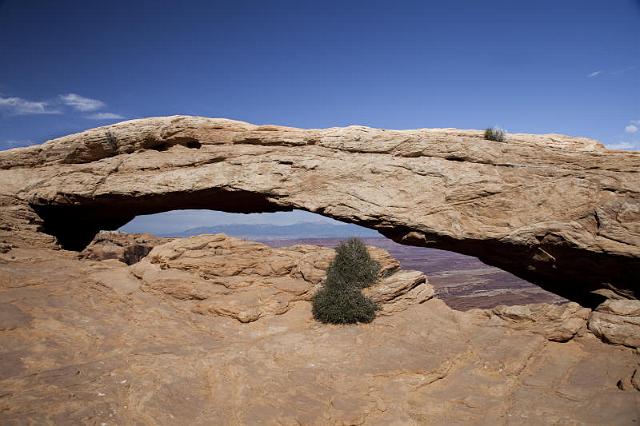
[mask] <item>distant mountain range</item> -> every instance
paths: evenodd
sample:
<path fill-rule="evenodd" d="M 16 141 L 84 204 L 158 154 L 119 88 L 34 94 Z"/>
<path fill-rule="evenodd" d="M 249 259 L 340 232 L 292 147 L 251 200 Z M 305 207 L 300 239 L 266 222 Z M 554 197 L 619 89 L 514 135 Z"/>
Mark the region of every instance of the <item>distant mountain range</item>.
<path fill-rule="evenodd" d="M 305 222 L 288 225 L 248 224 L 227 224 L 203 227 L 198 227 L 179 232 L 164 234 L 161 236 L 172 237 L 185 237 L 203 234 L 208 234 L 223 233 L 230 236 L 252 239 L 288 239 L 311 238 L 337 238 L 360 237 L 376 237 L 381 235 L 376 231 L 351 224 L 340 224 Z"/>

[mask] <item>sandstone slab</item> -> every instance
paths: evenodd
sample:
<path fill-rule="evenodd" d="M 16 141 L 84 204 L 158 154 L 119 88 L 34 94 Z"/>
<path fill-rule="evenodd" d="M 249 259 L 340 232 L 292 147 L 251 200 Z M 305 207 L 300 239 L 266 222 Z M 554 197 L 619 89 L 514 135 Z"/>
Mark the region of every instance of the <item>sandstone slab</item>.
<path fill-rule="evenodd" d="M 552 341 L 563 342 L 570 340 L 581 330 L 585 328 L 591 312 L 589 308 L 583 308 L 575 303 L 571 302 L 566 304 L 555 305 L 547 304 L 536 304 L 517 306 L 497 306 L 488 312 L 492 319 L 500 319 L 495 324 L 512 328 L 516 330 L 527 330 L 539 334 Z"/>
<path fill-rule="evenodd" d="M 589 319 L 589 329 L 596 335 L 608 342 L 627 346 L 631 347 L 640 348 L 640 301 L 634 300 L 607 300 L 592 313 Z"/>
<path fill-rule="evenodd" d="M 113 259 L 96 261 L 62 250 L 17 247 L 0 256 L 0 299 L 3 327 L 0 332 L 0 422 L 4 424 L 265 424 L 487 424 L 631 424 L 640 421 L 640 394 L 637 390 L 639 354 L 630 348 L 606 344 L 587 332 L 561 344 L 539 334 L 537 324 L 521 313 L 508 315 L 522 322 L 520 329 L 496 325 L 490 315 L 479 311 L 460 312 L 450 309 L 439 299 L 415 294 L 430 288 L 413 272 L 394 269 L 377 286 L 367 289 L 384 307 L 373 323 L 350 326 L 325 325 L 313 321 L 305 290 L 319 284 L 332 253 L 306 246 L 275 250 L 260 244 L 215 235 L 172 241 L 156 246 L 145 259 L 131 266 Z M 224 307 L 257 306 L 262 315 L 255 321 L 245 322 L 224 313 L 192 312 L 192 306 L 218 298 L 212 280 L 228 285 Z M 270 305 L 242 295 L 254 286 L 258 292 L 269 288 L 301 299 L 280 314 L 271 314 Z M 192 274 L 193 280 L 172 281 L 176 273 Z M 179 297 L 175 295 L 199 295 L 207 299 Z M 165 280 L 160 288 L 152 288 L 155 282 Z M 562 313 L 548 318 L 566 318 Z M 182 282 L 185 290 L 174 290 Z"/>

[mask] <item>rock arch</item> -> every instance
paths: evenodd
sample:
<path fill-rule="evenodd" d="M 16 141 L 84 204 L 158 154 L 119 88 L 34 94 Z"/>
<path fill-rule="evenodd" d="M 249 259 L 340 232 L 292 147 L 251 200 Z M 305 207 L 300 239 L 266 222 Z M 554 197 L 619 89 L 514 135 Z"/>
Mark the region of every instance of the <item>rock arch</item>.
<path fill-rule="evenodd" d="M 506 142 L 485 141 L 480 131 L 433 129 L 397 131 L 359 127 L 304 130 L 277 126 L 257 126 L 244 122 L 199 117 L 179 116 L 134 120 L 55 139 L 43 145 L 0 152 L 0 180 L 3 196 L 14 201 L 6 202 L 3 216 L 19 203 L 37 214 L 40 230 L 53 235 L 64 248 L 81 249 L 99 229 L 115 229 L 137 215 L 183 208 L 202 208 L 244 213 L 302 209 L 376 229 L 399 243 L 435 247 L 475 256 L 565 297 L 586 304 L 595 304 L 593 292 L 637 298 L 640 284 L 640 153 L 609 151 L 593 140 L 555 135 L 510 135 Z"/>

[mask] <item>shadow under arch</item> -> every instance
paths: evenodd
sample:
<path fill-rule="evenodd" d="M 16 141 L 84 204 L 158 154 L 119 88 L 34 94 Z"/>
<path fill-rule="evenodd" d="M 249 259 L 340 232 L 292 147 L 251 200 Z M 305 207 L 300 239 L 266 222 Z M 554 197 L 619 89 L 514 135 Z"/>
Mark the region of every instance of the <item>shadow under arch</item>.
<path fill-rule="evenodd" d="M 100 230 L 115 230 L 129 222 L 138 215 L 145 215 L 181 209 L 201 209 L 214 210 L 232 213 L 262 213 L 282 211 L 292 211 L 295 207 L 278 205 L 263 194 L 240 190 L 220 188 L 209 189 L 187 192 L 164 193 L 160 195 L 150 195 L 136 196 L 112 194 L 107 196 L 87 198 L 74 197 L 73 203 L 61 205 L 41 204 L 31 204 L 34 209 L 44 221 L 43 232 L 53 235 L 64 249 L 78 251 L 83 250 Z"/>

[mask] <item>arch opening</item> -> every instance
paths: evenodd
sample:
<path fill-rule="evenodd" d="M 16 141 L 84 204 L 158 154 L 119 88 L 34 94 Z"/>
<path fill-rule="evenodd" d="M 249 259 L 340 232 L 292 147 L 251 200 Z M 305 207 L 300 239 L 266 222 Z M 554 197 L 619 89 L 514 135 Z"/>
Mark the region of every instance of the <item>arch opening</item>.
<path fill-rule="evenodd" d="M 477 257 L 484 263 L 498 268 L 564 298 L 578 302 L 584 306 L 595 307 L 612 294 L 602 294 L 601 289 L 633 298 L 635 294 L 624 294 L 624 289 L 634 288 L 637 284 L 634 275 L 640 268 L 636 259 L 622 259 L 630 266 L 627 270 L 619 268 L 621 259 L 607 254 L 585 253 L 562 245 L 542 242 L 534 247 L 515 246 L 504 241 L 471 240 L 458 240 L 440 235 L 430 235 L 402 225 L 377 222 L 371 219 L 359 219 L 351 217 L 340 217 L 319 208 L 318 213 L 328 217 L 373 229 L 388 238 L 403 245 L 435 248 Z M 42 231 L 55 236 L 63 249 L 81 251 L 89 244 L 100 230 L 116 230 L 138 216 L 183 209 L 202 209 L 233 213 L 254 213 L 287 212 L 298 208 L 304 211 L 304 206 L 296 205 L 286 198 L 281 199 L 272 192 L 266 194 L 239 189 L 228 186 L 223 186 L 201 190 L 154 194 L 111 193 L 84 198 L 78 195 L 68 196 L 62 202 L 34 201 L 30 204 L 43 220 Z M 581 273 L 576 275 L 576 264 Z"/>
<path fill-rule="evenodd" d="M 518 305 L 532 303 L 562 303 L 566 300 L 508 272 L 484 263 L 477 258 L 445 250 L 399 244 L 371 229 L 333 219 L 314 213 L 296 209 L 287 212 L 238 214 L 207 210 L 177 210 L 156 214 L 138 216 L 118 230 L 129 233 L 148 233 L 161 237 L 187 237 L 205 234 L 225 234 L 229 236 L 264 243 L 274 248 L 305 244 L 323 247 L 334 247 L 347 238 L 356 237 L 364 241 L 366 245 L 382 248 L 399 261 L 402 269 L 420 271 L 427 275 L 438 296 L 453 309 L 464 310 L 475 308 L 492 308 L 498 305 Z"/>
<path fill-rule="evenodd" d="M 360 238 L 367 244 L 385 249 L 400 262 L 402 269 L 418 270 L 426 274 L 440 297 L 454 309 L 490 308 L 499 304 L 558 303 L 564 299 L 508 272 L 486 264 L 476 258 L 450 251 L 400 244 L 369 228 L 336 220 L 323 215 L 279 206 L 259 195 L 238 191 L 221 193 L 209 191 L 189 198 L 188 203 L 183 195 L 155 200 L 147 197 L 132 201 L 109 199 L 95 205 L 36 207 L 45 222 L 45 230 L 55 235 L 64 248 L 79 251 L 84 249 L 101 230 L 115 230 L 128 233 L 149 233 L 159 237 L 185 237 L 202 234 L 219 233 L 265 243 L 273 247 L 282 247 L 302 243 L 334 248 L 341 240 L 354 236 Z M 135 263 L 149 252 L 136 246 L 134 252 L 128 253 L 126 263 Z"/>
<path fill-rule="evenodd" d="M 88 245 L 100 230 L 115 230 L 129 222 L 136 216 L 181 209 L 201 209 L 214 210 L 231 213 L 261 213 L 281 211 L 291 211 L 293 207 L 281 206 L 261 194 L 224 188 L 213 188 L 206 190 L 134 197 L 115 194 L 87 199 L 74 197 L 64 204 L 46 204 L 32 203 L 32 207 L 43 220 L 43 232 L 55 236 L 62 248 L 75 251 L 81 251 Z"/>

